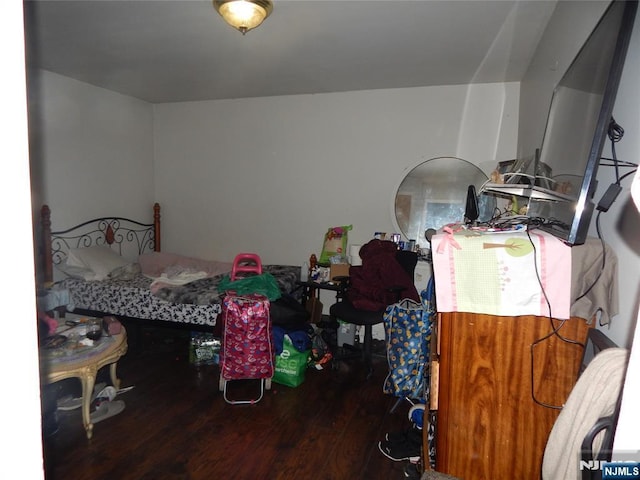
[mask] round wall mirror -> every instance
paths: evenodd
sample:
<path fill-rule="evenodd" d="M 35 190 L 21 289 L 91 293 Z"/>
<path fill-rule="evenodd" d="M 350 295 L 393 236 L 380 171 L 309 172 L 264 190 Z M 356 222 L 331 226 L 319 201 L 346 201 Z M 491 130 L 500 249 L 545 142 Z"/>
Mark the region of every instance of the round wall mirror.
<path fill-rule="evenodd" d="M 454 157 L 436 157 L 423 162 L 408 172 L 397 189 L 394 202 L 396 225 L 407 239 L 415 239 L 419 244 L 424 242 L 425 231 L 430 228 L 438 229 L 450 223 L 463 222 L 469 185 L 473 185 L 478 193 L 488 178 L 477 166 L 465 160 Z M 479 220 L 491 218 L 495 207 L 495 198 L 483 194 L 478 200 Z"/>

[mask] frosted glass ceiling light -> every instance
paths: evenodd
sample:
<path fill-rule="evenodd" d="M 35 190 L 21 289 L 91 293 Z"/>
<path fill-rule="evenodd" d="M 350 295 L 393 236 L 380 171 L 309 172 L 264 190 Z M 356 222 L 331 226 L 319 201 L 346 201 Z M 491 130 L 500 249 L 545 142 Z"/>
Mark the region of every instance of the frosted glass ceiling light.
<path fill-rule="evenodd" d="M 257 27 L 269 16 L 273 9 L 273 3 L 269 0 L 213 0 L 214 7 L 227 23 L 237 29 L 244 35 L 248 31 Z"/>

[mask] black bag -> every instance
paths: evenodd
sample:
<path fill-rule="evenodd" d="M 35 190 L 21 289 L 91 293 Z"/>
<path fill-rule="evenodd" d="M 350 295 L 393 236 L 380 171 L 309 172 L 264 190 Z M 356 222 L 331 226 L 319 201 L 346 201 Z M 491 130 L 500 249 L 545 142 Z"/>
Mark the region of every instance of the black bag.
<path fill-rule="evenodd" d="M 310 316 L 309 312 L 293 297 L 289 295 L 283 295 L 278 299 L 270 303 L 270 317 L 273 325 L 281 327 L 286 330 L 306 330 Z"/>

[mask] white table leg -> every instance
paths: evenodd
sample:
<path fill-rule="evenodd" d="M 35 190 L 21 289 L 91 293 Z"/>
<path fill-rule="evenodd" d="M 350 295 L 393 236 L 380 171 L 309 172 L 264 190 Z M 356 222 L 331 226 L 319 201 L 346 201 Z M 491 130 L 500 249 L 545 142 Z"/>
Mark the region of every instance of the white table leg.
<path fill-rule="evenodd" d="M 115 362 L 110 365 L 110 376 L 112 384 L 115 388 L 117 390 L 119 390 L 120 386 L 120 380 L 117 376 L 116 370 L 117 368 L 117 362 Z"/>
<path fill-rule="evenodd" d="M 80 377 L 82 386 L 82 417 L 83 423 L 88 439 L 92 439 L 93 427 L 90 417 L 90 410 L 91 398 L 95 383 L 96 373 L 97 373 L 95 368 L 87 367 Z"/>

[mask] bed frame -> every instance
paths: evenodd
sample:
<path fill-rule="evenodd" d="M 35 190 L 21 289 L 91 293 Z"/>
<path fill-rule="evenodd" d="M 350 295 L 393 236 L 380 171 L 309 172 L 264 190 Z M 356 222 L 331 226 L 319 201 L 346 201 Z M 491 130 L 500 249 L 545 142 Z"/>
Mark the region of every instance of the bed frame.
<path fill-rule="evenodd" d="M 153 251 L 159 252 L 161 248 L 160 205 L 156 202 L 153 207 L 153 223 L 143 223 L 123 217 L 101 217 L 86 221 L 65 230 L 57 231 L 51 231 L 50 208 L 45 204 L 41 209 L 42 249 L 43 279 L 46 285 L 53 282 L 53 271 L 54 265 L 60 265 L 66 258 L 69 250 L 73 248 L 84 248 L 99 245 L 107 245 L 115 249 L 121 256 L 130 253 L 137 255 Z"/>
<path fill-rule="evenodd" d="M 137 275 L 130 279 L 113 281 L 106 278 L 104 282 L 84 281 L 75 278 L 64 278 L 60 281 L 69 291 L 74 314 L 93 316 L 112 315 L 125 322 L 125 326 L 133 331 L 142 326 L 164 326 L 192 331 L 206 331 L 215 333 L 221 329 L 221 323 L 218 319 L 222 307 L 220 302 L 207 298 L 204 302 L 188 301 L 199 294 L 186 288 L 185 303 L 178 297 L 167 298 L 156 295 L 150 289 L 142 275 Z M 46 205 L 41 208 L 41 225 L 39 261 L 40 268 L 38 274 L 45 288 L 53 286 L 59 280 L 56 266 L 63 266 L 70 250 L 95 246 L 107 246 L 123 257 L 134 262 L 143 254 L 159 252 L 161 248 L 160 225 L 160 207 L 157 202 L 153 207 L 153 223 L 145 223 L 122 217 L 103 217 L 83 222 L 65 230 L 51 231 L 51 211 Z M 296 276 L 300 270 L 297 266 L 267 265 L 278 281 L 286 285 L 282 287 L 288 290 L 295 287 Z M 196 287 L 210 293 L 209 285 L 200 285 Z"/>

